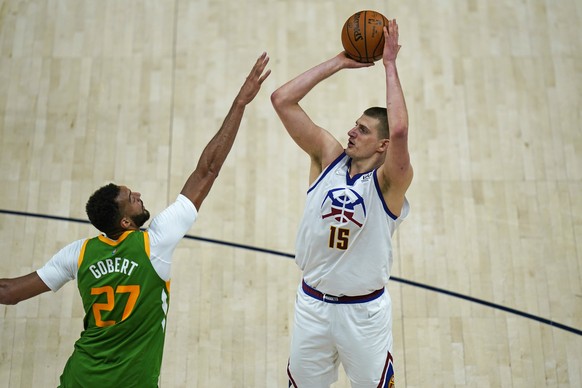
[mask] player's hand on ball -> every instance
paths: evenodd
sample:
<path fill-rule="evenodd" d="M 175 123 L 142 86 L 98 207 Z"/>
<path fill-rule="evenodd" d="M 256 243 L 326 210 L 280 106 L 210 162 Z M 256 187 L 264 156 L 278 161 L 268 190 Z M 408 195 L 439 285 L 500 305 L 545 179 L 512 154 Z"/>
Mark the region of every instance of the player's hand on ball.
<path fill-rule="evenodd" d="M 359 62 L 351 58 L 346 52 L 347 51 L 342 51 L 337 57 L 341 59 L 342 64 L 342 68 L 362 68 L 367 67 L 374 66 L 374 62 L 367 63 L 363 62 Z"/>

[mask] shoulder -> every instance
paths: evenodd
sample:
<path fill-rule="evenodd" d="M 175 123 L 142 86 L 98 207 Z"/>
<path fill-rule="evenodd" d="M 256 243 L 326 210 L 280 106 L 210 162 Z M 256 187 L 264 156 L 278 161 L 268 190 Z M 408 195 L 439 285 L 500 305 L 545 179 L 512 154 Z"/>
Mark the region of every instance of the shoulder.
<path fill-rule="evenodd" d="M 179 194 L 175 202 L 170 205 L 155 217 L 150 224 L 148 229 L 150 241 L 153 245 L 168 238 L 171 240 L 182 238 L 192 226 L 197 218 L 198 212 L 195 206 L 186 196 Z"/>
<path fill-rule="evenodd" d="M 77 271 L 77 264 L 84 244 L 87 239 L 79 239 L 67 245 L 60 250 L 42 267 L 36 272 L 43 281 L 51 290 L 56 291 L 62 287 L 67 282 L 75 278 Z"/>
<path fill-rule="evenodd" d="M 171 223 L 180 222 L 188 224 L 188 229 L 197 218 L 198 212 L 192 201 L 182 194 L 179 194 L 176 200 L 160 213 L 154 217 L 148 229 L 151 233 L 156 231 L 156 229 L 162 226 L 166 226 Z"/>

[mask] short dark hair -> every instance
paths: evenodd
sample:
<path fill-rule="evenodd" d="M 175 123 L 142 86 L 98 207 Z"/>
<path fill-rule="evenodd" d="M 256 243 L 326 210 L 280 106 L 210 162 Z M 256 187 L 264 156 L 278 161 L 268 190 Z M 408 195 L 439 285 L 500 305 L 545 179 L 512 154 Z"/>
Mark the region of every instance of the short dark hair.
<path fill-rule="evenodd" d="M 99 230 L 107 235 L 109 235 L 119 229 L 118 223 L 122 218 L 118 203 L 116 200 L 120 192 L 120 187 L 112 183 L 110 183 L 96 190 L 90 197 L 86 204 L 86 212 L 91 223 Z"/>
<path fill-rule="evenodd" d="M 387 116 L 387 109 L 380 107 L 370 107 L 364 111 L 364 115 L 374 118 L 378 120 L 380 124 L 378 129 L 378 133 L 381 138 L 385 138 L 389 140 L 390 134 Z"/>

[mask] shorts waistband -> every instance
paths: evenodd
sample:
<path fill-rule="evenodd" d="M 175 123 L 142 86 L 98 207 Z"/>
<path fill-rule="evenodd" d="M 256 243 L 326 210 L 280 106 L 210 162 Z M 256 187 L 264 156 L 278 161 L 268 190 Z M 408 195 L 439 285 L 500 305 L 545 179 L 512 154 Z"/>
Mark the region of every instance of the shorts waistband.
<path fill-rule="evenodd" d="M 336 296 L 322 293 L 306 284 L 306 283 L 303 279 L 302 284 L 302 288 L 305 293 L 310 296 L 314 298 L 327 303 L 338 304 L 349 304 L 364 303 L 369 302 L 379 297 L 383 294 L 385 290 L 384 288 L 376 290 L 369 294 L 356 296 Z"/>

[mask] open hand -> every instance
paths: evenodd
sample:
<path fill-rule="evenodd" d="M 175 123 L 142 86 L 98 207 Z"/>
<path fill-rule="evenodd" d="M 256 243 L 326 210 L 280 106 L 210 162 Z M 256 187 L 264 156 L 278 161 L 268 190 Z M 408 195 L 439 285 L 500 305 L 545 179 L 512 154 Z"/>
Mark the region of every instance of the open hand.
<path fill-rule="evenodd" d="M 383 28 L 384 36 L 383 63 L 395 61 L 400 48 L 401 47 L 398 43 L 399 34 L 398 31 L 398 26 L 395 19 L 393 19 L 388 21 L 388 26 Z"/>
<path fill-rule="evenodd" d="M 265 68 L 269 61 L 269 58 L 264 51 L 256 61 L 240 90 L 238 96 L 238 100 L 244 105 L 246 105 L 254 99 L 260 89 L 261 86 L 265 79 L 270 75 L 271 71 L 270 69 L 264 72 Z"/>

